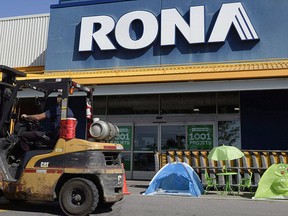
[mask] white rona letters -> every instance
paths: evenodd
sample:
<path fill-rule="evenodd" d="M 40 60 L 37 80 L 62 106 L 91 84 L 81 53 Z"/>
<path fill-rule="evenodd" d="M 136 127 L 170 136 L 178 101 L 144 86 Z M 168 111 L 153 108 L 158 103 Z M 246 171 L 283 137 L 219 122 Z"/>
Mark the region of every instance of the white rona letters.
<path fill-rule="evenodd" d="M 231 26 L 234 25 L 242 41 L 243 40 L 252 40 L 259 39 L 259 38 L 244 8 L 241 3 L 237 2 L 239 3 L 223 4 L 221 8 L 212 32 L 208 42 L 224 42 L 226 39 L 227 35 L 229 32 Z"/>
<path fill-rule="evenodd" d="M 124 48 L 129 49 L 140 49 L 149 46 L 155 39 L 158 33 L 158 23 L 156 18 L 152 13 L 145 11 L 135 11 L 126 14 L 120 18 L 115 29 L 115 33 L 117 42 Z M 143 26 L 143 33 L 141 38 L 137 40 L 133 40 L 130 36 L 129 31 L 131 23 L 135 20 L 139 20 L 142 22 Z"/>
<path fill-rule="evenodd" d="M 117 43 L 123 48 L 133 50 L 145 48 L 153 43 L 156 39 L 159 29 L 159 25 L 155 15 L 147 11 L 134 11 L 123 15 L 118 21 L 117 23 L 109 16 L 103 16 L 83 17 L 81 23 L 79 47 L 79 51 L 93 51 L 93 43 L 96 43 L 101 50 L 115 50 L 117 49 L 108 36 L 115 28 L 115 38 Z M 205 43 L 205 10 L 204 6 L 196 6 L 194 7 L 190 7 L 190 15 L 189 24 L 185 21 L 179 12 L 174 8 L 161 10 L 160 44 L 161 46 L 176 45 L 176 27 L 189 44 Z M 219 42 L 225 42 L 227 36 L 233 24 L 241 40 L 257 40 L 259 38 L 243 6 L 240 2 L 236 3 L 229 3 L 223 4 L 209 38 L 208 43 Z M 141 22 L 143 29 L 142 35 L 135 39 L 131 38 L 131 25 L 136 20 Z M 95 25 L 101 26 L 95 32 Z"/>
<path fill-rule="evenodd" d="M 91 17 L 83 17 L 82 19 L 81 26 L 81 30 L 79 46 L 79 51 L 92 51 L 93 49 L 93 39 L 95 40 L 101 50 L 107 50 L 116 49 L 110 40 L 107 35 L 109 33 L 114 29 L 115 23 L 113 19 L 111 17 L 107 16 L 95 16 Z M 99 30 L 95 32 L 94 31 L 94 25 L 98 22 L 101 26 Z"/>
<path fill-rule="evenodd" d="M 161 17 L 161 45 L 176 45 L 176 26 L 190 44 L 205 43 L 204 14 L 204 6 L 199 6 L 197 7 L 190 7 L 190 27 L 176 9 L 172 9 L 162 10 Z"/>

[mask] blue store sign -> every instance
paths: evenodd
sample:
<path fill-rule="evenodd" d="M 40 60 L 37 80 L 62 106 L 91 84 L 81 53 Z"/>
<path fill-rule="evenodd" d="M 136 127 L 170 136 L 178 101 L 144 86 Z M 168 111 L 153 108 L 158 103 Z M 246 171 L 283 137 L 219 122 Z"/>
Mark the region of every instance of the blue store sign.
<path fill-rule="evenodd" d="M 121 48 L 135 50 L 145 48 L 154 43 L 160 32 L 160 46 L 177 45 L 176 30 L 185 38 L 188 44 L 192 44 L 205 43 L 205 6 L 196 6 L 189 9 L 189 22 L 188 24 L 176 8 L 167 9 L 161 10 L 161 17 L 159 25 L 157 18 L 152 12 L 146 11 L 134 11 L 124 14 L 116 24 L 112 17 L 103 15 L 82 18 L 80 36 L 79 51 L 93 51 L 94 41 L 100 50 L 117 50 L 116 46 L 112 43 L 111 38 L 114 37 Z M 225 41 L 233 25 L 241 40 L 258 40 L 259 38 L 242 4 L 239 2 L 237 3 L 229 3 L 223 4 L 220 10 L 214 26 L 207 42 L 209 43 L 218 42 L 225 42 Z M 137 33 L 141 28 L 141 33 L 136 37 L 132 37 L 133 32 Z M 135 30 L 130 28 L 137 22 L 139 23 Z M 94 29 L 98 25 L 100 29 Z"/>
<path fill-rule="evenodd" d="M 288 52 L 281 43 L 286 43 L 286 40 L 279 40 L 277 35 L 287 38 L 288 32 L 281 27 L 287 17 L 285 9 L 288 5 L 288 1 L 280 0 L 276 4 L 269 1 L 258 0 L 226 1 L 221 0 L 209 1 L 197 0 L 193 1 L 189 0 L 135 0 L 123 1 L 115 0 L 89 1 L 63 0 L 61 4 L 52 6 L 49 31 L 46 64 L 46 70 L 59 70 L 97 68 L 109 68 L 133 66 L 147 66 L 174 65 L 199 63 L 250 60 L 287 57 Z M 262 14 L 269 9 L 271 13 Z M 278 19 L 283 16 L 283 20 Z M 271 31 L 272 27 L 276 31 Z"/>

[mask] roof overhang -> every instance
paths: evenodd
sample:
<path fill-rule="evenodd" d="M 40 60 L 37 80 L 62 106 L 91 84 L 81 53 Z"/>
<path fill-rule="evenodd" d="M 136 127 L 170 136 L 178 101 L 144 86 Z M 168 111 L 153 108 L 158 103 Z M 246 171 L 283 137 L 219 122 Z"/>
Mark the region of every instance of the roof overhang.
<path fill-rule="evenodd" d="M 195 81 L 209 81 L 232 80 L 260 79 L 284 78 L 288 77 L 288 59 L 275 60 L 252 62 L 236 62 L 200 64 L 182 65 L 167 65 L 159 67 L 131 68 L 92 69 L 86 70 L 53 71 L 37 70 L 30 70 L 23 68 L 18 68 L 18 70 L 24 71 L 27 73 L 27 77 L 18 79 L 38 79 L 61 78 L 71 78 L 80 84 L 89 85 L 133 84 L 146 83 L 180 82 Z"/>
<path fill-rule="evenodd" d="M 71 78 L 75 81 L 81 84 L 93 86 L 94 90 L 93 94 L 98 96 L 105 95 L 146 94 L 177 93 L 198 92 L 244 91 L 251 90 L 288 89 L 288 60 L 274 60 L 276 61 L 250 62 L 216 64 L 171 66 L 139 68 L 134 68 L 102 70 L 97 69 L 93 70 L 77 71 L 44 71 L 44 67 L 17 68 L 27 73 L 27 77 L 18 79 L 36 79 L 59 78 Z M 22 91 L 19 96 L 22 97 L 28 97 L 35 96 L 35 93 L 27 91 Z M 81 96 L 81 94 L 76 94 L 73 96 Z"/>

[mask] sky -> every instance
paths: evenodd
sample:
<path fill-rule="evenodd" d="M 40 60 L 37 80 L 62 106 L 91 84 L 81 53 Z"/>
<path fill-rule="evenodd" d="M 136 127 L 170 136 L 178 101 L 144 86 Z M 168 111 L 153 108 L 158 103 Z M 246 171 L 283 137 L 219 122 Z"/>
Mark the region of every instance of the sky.
<path fill-rule="evenodd" d="M 59 0 L 0 0 L 0 18 L 12 17 L 17 16 L 32 15 L 36 14 L 49 13 L 50 11 L 50 5 L 57 4 L 59 3 Z"/>

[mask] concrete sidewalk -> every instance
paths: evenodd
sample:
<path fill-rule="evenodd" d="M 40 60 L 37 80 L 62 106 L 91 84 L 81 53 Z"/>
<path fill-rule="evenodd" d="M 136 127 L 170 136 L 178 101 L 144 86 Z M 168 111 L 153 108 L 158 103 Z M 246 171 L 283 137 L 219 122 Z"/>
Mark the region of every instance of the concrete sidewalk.
<path fill-rule="evenodd" d="M 252 199 L 253 195 L 252 193 L 246 192 L 240 192 L 239 196 L 236 190 L 235 192 L 235 195 L 231 194 L 227 195 L 221 195 L 219 191 L 217 194 L 217 191 L 209 191 L 209 193 L 205 194 L 202 195 L 201 198 L 218 199 Z M 150 181 L 140 180 L 126 180 L 127 184 L 128 192 L 133 195 L 140 195 L 145 192 L 149 185 Z"/>

